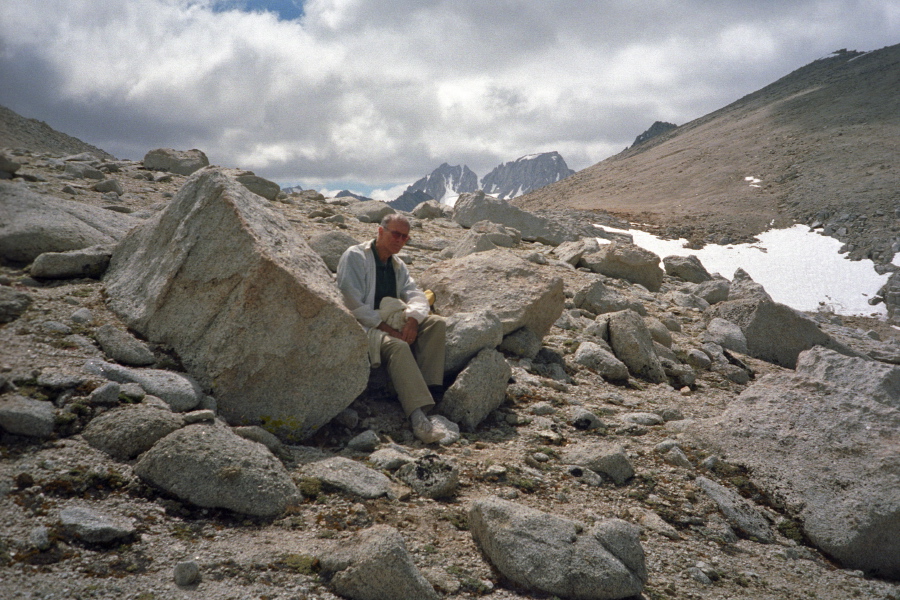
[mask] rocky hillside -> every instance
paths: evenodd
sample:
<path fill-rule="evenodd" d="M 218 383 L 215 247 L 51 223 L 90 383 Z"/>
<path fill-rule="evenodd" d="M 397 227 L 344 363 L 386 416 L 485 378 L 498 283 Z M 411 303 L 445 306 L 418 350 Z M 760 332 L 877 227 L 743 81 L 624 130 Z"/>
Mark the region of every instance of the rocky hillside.
<path fill-rule="evenodd" d="M 38 120 L 25 118 L 6 107 L 0 106 L 0 148 L 20 148 L 34 151 L 73 155 L 84 152 L 88 152 L 99 158 L 114 159 L 112 155 L 80 140 L 51 128 L 48 124 Z"/>
<path fill-rule="evenodd" d="M 527 209 L 552 208 L 602 209 L 668 236 L 687 238 L 697 244 L 746 240 L 770 227 L 801 223 L 814 225 L 844 242 L 851 256 L 888 264 L 900 247 L 897 229 L 900 178 L 900 76 L 900 45 L 865 53 L 842 50 L 799 69 L 772 84 L 706 116 L 634 146 L 563 181 L 516 199 L 516 204 Z"/>
<path fill-rule="evenodd" d="M 696 260 L 655 257 L 619 238 L 604 245 L 576 234 L 566 213 L 532 214 L 476 193 L 461 197 L 454 212 L 433 202 L 416 207 L 405 257 L 416 279 L 436 293 L 435 310 L 449 319 L 447 383 L 434 419 L 445 431 L 443 442 L 426 447 L 414 439 L 380 372 L 368 373 L 364 336 L 342 307 L 330 273 L 343 247 L 372 237 L 384 203 L 325 198 L 310 192 L 261 196 L 266 182 L 218 168 L 178 175 L 178 156 L 156 164 L 14 150 L 15 174 L 0 190 L 0 597 L 131 598 L 392 598 L 617 598 L 900 599 L 899 520 L 900 334 L 883 323 L 826 314 L 803 315 L 776 303 L 741 271 L 730 280 L 711 277 Z"/>

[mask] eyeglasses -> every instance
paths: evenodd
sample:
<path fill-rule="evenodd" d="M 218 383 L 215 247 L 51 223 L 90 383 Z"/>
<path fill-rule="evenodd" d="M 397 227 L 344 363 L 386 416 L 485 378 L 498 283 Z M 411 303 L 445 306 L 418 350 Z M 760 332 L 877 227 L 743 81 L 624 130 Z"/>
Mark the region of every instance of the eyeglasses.
<path fill-rule="evenodd" d="M 396 240 L 405 242 L 409 240 L 410 238 L 409 234 L 403 233 L 386 228 L 383 228 L 393 236 Z"/>

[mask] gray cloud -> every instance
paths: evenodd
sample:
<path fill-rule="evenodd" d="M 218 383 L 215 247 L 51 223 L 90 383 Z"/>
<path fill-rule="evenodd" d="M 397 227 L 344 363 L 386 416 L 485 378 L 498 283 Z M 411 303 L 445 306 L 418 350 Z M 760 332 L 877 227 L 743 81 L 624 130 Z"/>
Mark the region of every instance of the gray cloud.
<path fill-rule="evenodd" d="M 97 9 L 90 0 L 23 0 L 0 21 L 0 103 L 124 158 L 141 158 L 149 148 L 202 148 L 213 163 L 248 168 L 283 183 L 327 186 L 334 182 L 358 182 L 363 188 L 412 182 L 442 163 L 467 164 L 481 176 L 498 164 L 536 151 L 559 150 L 573 168 L 582 169 L 620 150 L 658 119 L 680 124 L 719 108 L 838 48 L 872 50 L 898 42 L 900 10 L 892 0 L 775 2 L 769 0 L 746 5 L 724 0 L 695 0 L 671 4 L 651 0 L 615 0 L 596 4 L 579 0 L 307 0 L 302 17 L 281 21 L 275 13 L 240 12 L 261 5 L 255 0 L 134 0 Z M 283 0 L 283 18 L 297 14 L 293 0 Z"/>

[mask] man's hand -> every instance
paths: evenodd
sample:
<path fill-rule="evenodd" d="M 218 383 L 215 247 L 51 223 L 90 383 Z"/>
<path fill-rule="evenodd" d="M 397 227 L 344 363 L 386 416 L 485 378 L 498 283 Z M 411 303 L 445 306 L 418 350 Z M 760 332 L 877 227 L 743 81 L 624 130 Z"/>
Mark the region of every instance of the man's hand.
<path fill-rule="evenodd" d="M 411 345 L 414 343 L 417 337 L 418 329 L 418 323 L 414 318 L 409 317 L 401 330 L 397 330 L 391 327 L 382 321 L 378 326 L 378 329 Z"/>
<path fill-rule="evenodd" d="M 406 342 L 410 345 L 414 343 L 417 337 L 418 327 L 418 323 L 413 317 L 409 317 L 400 333 L 400 339 Z"/>

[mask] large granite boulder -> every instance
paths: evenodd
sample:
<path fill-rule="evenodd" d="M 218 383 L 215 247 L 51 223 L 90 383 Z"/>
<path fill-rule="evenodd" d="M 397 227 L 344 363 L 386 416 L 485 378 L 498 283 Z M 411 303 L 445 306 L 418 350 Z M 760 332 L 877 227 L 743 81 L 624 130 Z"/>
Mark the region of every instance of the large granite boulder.
<path fill-rule="evenodd" d="M 511 375 L 511 368 L 501 353 L 493 349 L 487 348 L 480 351 L 466 366 L 447 390 L 437 408 L 442 415 L 459 424 L 461 428 L 471 431 L 504 401 L 508 381 Z"/>
<path fill-rule="evenodd" d="M 34 191 L 24 186 L 0 181 L 0 259 L 20 263 L 29 263 L 45 252 L 65 252 L 94 246 L 115 244 L 139 221 L 130 216 L 77 202 L 66 201 Z"/>
<path fill-rule="evenodd" d="M 233 424 L 258 424 L 288 439 L 303 439 L 345 409 L 365 387 L 369 374 L 366 334 L 346 309 L 323 261 L 284 218 L 241 185 L 215 169 L 205 169 L 191 177 L 164 211 L 131 233 L 117 248 L 105 278 L 110 307 L 135 331 L 151 341 L 167 344 L 177 351 L 188 371 L 217 398 L 220 414 Z"/>
<path fill-rule="evenodd" d="M 663 278 L 664 273 L 660 265 L 660 258 L 654 253 L 633 244 L 625 242 L 614 242 L 600 246 L 597 252 L 584 255 L 581 260 L 581 264 L 593 271 L 607 276 L 623 279 L 643 286 L 652 292 L 659 291 Z"/>
<path fill-rule="evenodd" d="M 754 484 L 783 505 L 802 525 L 804 534 L 814 545 L 849 568 L 859 569 L 876 576 L 900 579 L 900 454 L 900 395 L 898 391 L 900 367 L 880 364 L 866 359 L 844 356 L 822 347 L 801 353 L 796 373 L 784 372 L 764 376 L 729 404 L 720 416 L 693 424 L 689 431 L 703 443 L 726 456 L 730 462 L 747 467 Z"/>
<path fill-rule="evenodd" d="M 616 357 L 624 363 L 633 375 L 656 383 L 661 383 L 667 381 L 666 374 L 654 347 L 652 336 L 644 321 L 639 314 L 631 310 L 624 310 L 609 314 L 608 325 L 608 331 L 609 343 Z"/>
<path fill-rule="evenodd" d="M 488 196 L 482 191 L 461 194 L 454 205 L 453 220 L 464 227 L 469 228 L 481 221 L 485 220 L 518 230 L 525 241 L 536 241 L 546 244 L 556 246 L 564 242 L 577 240 L 584 235 L 590 235 L 585 232 L 568 230 L 549 220 L 521 209 L 506 201 Z"/>
<path fill-rule="evenodd" d="M 567 598 L 586 600 L 610 600 L 640 595 L 648 578 L 643 549 L 640 544 L 638 527 L 617 519 L 602 521 L 592 527 L 495 497 L 489 497 L 475 501 L 469 511 L 469 528 L 476 543 L 491 563 L 507 578 L 526 589 Z"/>
<path fill-rule="evenodd" d="M 713 324 L 717 317 L 736 324 L 743 333 L 746 343 L 746 354 L 784 367 L 794 369 L 799 353 L 815 346 L 823 346 L 850 355 L 855 353 L 820 329 L 816 322 L 791 307 L 755 296 L 737 300 L 728 300 L 711 306 L 703 315 L 707 323 Z M 732 282 L 731 290 L 735 291 L 735 286 Z"/>
<path fill-rule="evenodd" d="M 146 169 L 169 172 L 187 176 L 210 164 L 208 159 L 204 153 L 197 149 L 182 151 L 171 149 L 155 149 L 148 152 L 143 159 L 143 165 Z"/>
<path fill-rule="evenodd" d="M 437 313 L 444 316 L 450 316 L 459 312 L 473 312 L 490 311 L 499 318 L 503 326 L 503 335 L 508 334 L 522 327 L 527 327 L 541 339 L 562 313 L 565 300 L 562 279 L 552 276 L 539 266 L 524 260 L 505 250 L 498 249 L 440 262 L 427 269 L 418 279 L 423 288 L 431 289 L 436 297 L 434 308 Z"/>
<path fill-rule="evenodd" d="M 674 256 L 668 256 L 663 258 L 663 262 L 666 274 L 690 282 L 698 284 L 712 279 L 712 277 L 695 255 L 683 256 Z"/>
<path fill-rule="evenodd" d="M 228 427 L 218 424 L 194 424 L 177 430 L 164 437 L 143 454 L 134 467 L 135 473 L 144 481 L 195 505 L 210 508 L 224 508 L 243 514 L 264 517 L 277 516 L 291 503 L 299 501 L 300 495 L 290 475 L 282 464 L 263 444 L 248 440 L 233 433 Z"/>

